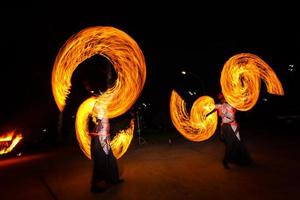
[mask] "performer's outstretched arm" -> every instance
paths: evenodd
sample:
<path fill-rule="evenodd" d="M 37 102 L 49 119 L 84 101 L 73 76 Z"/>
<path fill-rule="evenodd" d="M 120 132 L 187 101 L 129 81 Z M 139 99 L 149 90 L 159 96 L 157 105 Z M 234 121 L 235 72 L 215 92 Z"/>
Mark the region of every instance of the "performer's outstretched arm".
<path fill-rule="evenodd" d="M 208 117 L 208 116 L 218 110 L 216 109 L 214 109 L 207 114 L 204 116 Z"/>

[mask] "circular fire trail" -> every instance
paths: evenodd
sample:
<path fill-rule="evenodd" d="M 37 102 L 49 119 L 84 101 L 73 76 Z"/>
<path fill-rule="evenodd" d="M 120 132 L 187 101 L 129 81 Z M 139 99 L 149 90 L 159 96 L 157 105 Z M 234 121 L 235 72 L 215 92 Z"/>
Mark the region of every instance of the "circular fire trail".
<path fill-rule="evenodd" d="M 115 68 L 117 75 L 117 79 L 112 87 L 110 88 L 101 95 L 97 97 L 90 97 L 81 104 L 76 115 L 76 135 L 80 146 L 86 156 L 90 158 L 90 138 L 88 134 L 88 116 L 94 116 L 104 115 L 108 118 L 113 118 L 124 114 L 135 102 L 143 89 L 146 78 L 146 66 L 144 56 L 137 43 L 128 35 L 122 31 L 112 27 L 100 27 L 92 27 L 84 29 L 78 33 L 69 38 L 57 55 L 52 72 L 52 91 L 57 105 L 60 111 L 63 111 L 68 94 L 71 87 L 71 78 L 74 71 L 81 62 L 97 54 L 103 56 L 109 60 Z M 114 137 L 111 143 L 113 152 L 118 159 L 126 152 L 133 135 L 133 121 L 128 130 L 122 131 Z M 101 108 L 102 113 L 97 113 L 97 111 L 93 111 L 93 106 L 97 103 Z"/>
<path fill-rule="evenodd" d="M 208 113 L 215 108 L 214 100 L 208 96 L 204 96 L 200 97 L 194 102 L 189 115 L 186 109 L 186 104 L 182 98 L 178 95 L 176 91 L 173 90 L 171 95 L 170 104 L 170 113 L 171 119 L 173 123 L 176 128 L 183 136 L 189 140 L 197 142 L 201 141 L 206 140 L 211 137 L 214 133 L 216 129 L 217 125 L 217 114 L 213 113 L 207 117 L 204 116 Z"/>
<path fill-rule="evenodd" d="M 243 111 L 247 111 L 254 107 L 258 99 L 260 91 L 261 83 L 261 79 L 264 81 L 267 87 L 267 91 L 272 94 L 280 95 L 284 95 L 284 91 L 282 87 L 281 83 L 275 73 L 269 65 L 257 56 L 249 53 L 243 53 L 232 56 L 225 64 L 222 70 L 220 82 L 221 82 L 222 91 L 227 102 L 238 110 Z"/>

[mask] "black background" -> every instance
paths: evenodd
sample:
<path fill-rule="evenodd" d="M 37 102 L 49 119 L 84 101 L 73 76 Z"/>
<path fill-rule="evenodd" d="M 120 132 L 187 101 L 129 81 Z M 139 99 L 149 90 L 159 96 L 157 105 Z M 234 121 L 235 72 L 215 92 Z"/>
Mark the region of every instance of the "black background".
<path fill-rule="evenodd" d="M 177 1 L 179 2 L 147 1 L 132 2 L 124 1 L 82 1 L 58 2 L 54 1 L 30 2 L 11 2 L 1 8 L 1 77 L 0 82 L 1 94 L 0 123 L 2 132 L 12 128 L 29 129 L 39 129 L 56 124 L 59 111 L 55 104 L 51 89 L 51 72 L 55 58 L 60 48 L 70 36 L 89 26 L 112 26 L 123 30 L 136 40 L 143 52 L 146 59 L 147 69 L 147 80 L 142 94 L 134 107 L 140 107 L 142 102 L 150 103 L 150 107 L 145 113 L 145 118 L 151 123 L 160 119 L 162 124 L 169 122 L 168 107 L 170 92 L 174 88 L 191 104 L 196 98 L 202 95 L 209 95 L 215 98 L 220 90 L 219 81 L 221 71 L 225 61 L 235 54 L 243 52 L 254 53 L 267 62 L 274 70 L 283 84 L 286 94 L 282 99 L 276 100 L 267 107 L 260 110 L 262 103 L 260 99 L 253 112 L 266 112 L 270 110 L 278 109 L 283 114 L 299 115 L 298 96 L 299 76 L 299 38 L 298 23 L 296 14 L 297 6 L 278 1 L 261 2 L 257 1 L 240 1 L 236 2 L 228 1 L 221 3 L 217 1 L 203 2 Z M 72 92 L 77 95 L 73 104 L 74 109 L 88 94 L 83 90 L 76 93 L 76 88 L 72 88 Z M 192 76 L 183 77 L 180 72 L 182 69 L 197 75 L 198 79 Z M 188 95 L 187 90 L 197 91 L 197 96 L 192 97 Z M 82 85 L 82 80 L 79 75 L 74 81 L 78 86 Z M 84 73 L 83 67 L 79 66 L 76 74 Z M 293 72 L 287 71 L 291 63 L 295 68 Z M 98 61 L 95 57 L 90 63 L 97 66 Z M 203 85 L 204 91 L 200 90 Z"/>

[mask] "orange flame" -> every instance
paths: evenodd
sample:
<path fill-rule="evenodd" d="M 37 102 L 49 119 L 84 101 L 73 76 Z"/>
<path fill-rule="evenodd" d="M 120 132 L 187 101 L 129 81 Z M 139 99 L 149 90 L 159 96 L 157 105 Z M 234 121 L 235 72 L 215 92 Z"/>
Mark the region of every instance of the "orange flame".
<path fill-rule="evenodd" d="M 111 147 L 114 154 L 117 159 L 119 159 L 127 150 L 130 144 L 133 137 L 134 127 L 134 122 L 135 121 L 131 120 L 130 125 L 130 127 L 124 131 L 125 130 L 120 131 L 114 138 L 111 142 Z"/>
<path fill-rule="evenodd" d="M 75 126 L 76 124 L 76 136 L 79 143 L 80 147 L 86 156 L 91 159 L 90 148 L 91 141 L 90 138 L 88 130 L 88 121 L 87 123 L 88 117 L 92 114 L 93 116 L 93 109 L 94 105 L 97 100 L 97 98 L 95 97 L 91 97 L 82 103 L 79 108 L 77 112 L 76 121 Z M 111 147 L 114 154 L 117 159 L 121 157 L 127 150 L 130 144 L 133 137 L 134 128 L 134 124 L 133 120 L 132 120 L 128 129 L 124 130 L 122 130 L 117 134 L 116 135 L 111 142 Z"/>
<path fill-rule="evenodd" d="M 215 112 L 207 117 L 204 116 L 209 113 L 215 106 L 214 101 L 211 97 L 207 96 L 203 96 L 197 99 L 193 104 L 191 110 L 190 117 L 186 110 L 186 104 L 182 98 L 178 95 L 176 91 L 173 90 L 171 95 L 170 104 L 170 111 L 171 119 L 173 123 L 176 128 L 183 136 L 189 140 L 197 142 L 201 141 L 206 140 L 211 137 L 214 133 L 216 129 L 217 125 L 217 115 Z"/>
<path fill-rule="evenodd" d="M 52 91 L 57 105 L 61 112 L 64 109 L 67 96 L 71 87 L 71 77 L 74 71 L 80 63 L 96 54 L 106 57 L 113 65 L 117 73 L 117 79 L 113 87 L 109 88 L 105 93 L 98 97 L 91 97 L 82 103 L 79 108 L 76 117 L 76 135 L 81 148 L 86 156 L 90 158 L 90 138 L 87 137 L 88 131 L 87 125 L 89 115 L 95 116 L 104 115 L 108 118 L 113 118 L 124 114 L 135 102 L 143 89 L 146 77 L 146 68 L 144 56 L 137 43 L 128 35 L 122 31 L 112 27 L 91 27 L 83 30 L 70 38 L 60 50 L 56 58 L 52 74 Z M 112 140 L 121 145 L 114 145 L 113 151 L 115 155 L 123 155 L 126 150 L 129 145 L 124 142 L 117 142 L 114 140 L 122 140 L 123 137 L 119 136 Z M 96 101 L 101 108 L 102 113 L 95 112 L 92 108 Z M 126 135 L 129 131 L 123 131 L 118 135 Z M 125 140 L 130 143 L 131 140 Z"/>
<path fill-rule="evenodd" d="M 279 95 L 284 95 L 284 91 L 280 82 L 276 75 L 269 65 L 257 56 L 249 53 L 241 53 L 230 58 L 225 64 L 222 71 L 220 80 L 223 94 L 227 102 L 238 110 L 245 111 L 249 110 L 256 104 L 260 90 L 260 79 L 263 79 L 267 87 L 268 93 Z M 170 113 L 172 121 L 177 130 L 186 138 L 192 141 L 202 141 L 211 137 L 215 132 L 217 124 L 217 113 L 213 113 L 206 118 L 205 115 L 214 109 L 215 105 L 213 100 L 211 97 L 205 96 L 198 98 L 194 103 L 192 107 L 190 117 L 187 113 L 185 103 L 182 99 L 175 91 L 172 91 L 170 102 Z"/>
<path fill-rule="evenodd" d="M 22 134 L 16 134 L 16 132 L 15 130 L 8 133 L 4 134 L 0 136 L 0 155 L 5 154 L 11 152 L 23 137 L 22 138 Z"/>
<path fill-rule="evenodd" d="M 269 65 L 257 56 L 249 53 L 242 53 L 234 56 L 229 59 L 225 64 L 222 71 L 220 80 L 223 94 L 227 102 L 231 105 L 237 109 L 241 111 L 246 111 L 251 109 L 256 103 L 258 99 L 260 91 L 260 78 L 264 81 L 267 87 L 267 91 L 272 94 L 281 95 L 285 95 L 281 83 L 275 73 Z"/>

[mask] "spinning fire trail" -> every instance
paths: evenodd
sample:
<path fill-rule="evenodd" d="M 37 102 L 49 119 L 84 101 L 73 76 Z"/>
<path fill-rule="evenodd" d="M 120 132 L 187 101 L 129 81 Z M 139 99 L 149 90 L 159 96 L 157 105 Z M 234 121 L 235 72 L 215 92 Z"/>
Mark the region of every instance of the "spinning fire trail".
<path fill-rule="evenodd" d="M 249 53 L 241 53 L 230 58 L 224 65 L 222 70 L 220 82 L 223 94 L 227 102 L 236 109 L 242 111 L 249 111 L 256 103 L 259 96 L 261 83 L 261 79 L 264 81 L 267 87 L 267 91 L 272 94 L 279 95 L 284 95 L 284 91 L 282 87 L 281 83 L 275 73 L 270 66 L 257 56 Z M 186 109 L 186 103 L 173 89 L 170 100 L 170 114 L 173 124 L 180 133 L 189 140 L 198 142 L 210 138 L 215 132 L 217 124 L 217 113 L 213 113 L 207 117 L 205 116 L 216 107 L 215 106 L 214 100 L 208 96 L 199 97 L 193 104 L 190 115 L 188 113 Z"/>
<path fill-rule="evenodd" d="M 68 94 L 71 87 L 71 78 L 72 74 L 79 64 L 96 54 L 103 56 L 109 60 L 115 68 L 117 75 L 117 79 L 112 87 L 110 88 L 101 95 L 97 97 L 90 97 L 81 104 L 77 112 L 75 126 L 77 139 L 82 150 L 89 159 L 90 157 L 90 137 L 88 134 L 88 118 L 90 115 L 94 116 L 104 115 L 108 118 L 113 118 L 124 114 L 135 102 L 143 89 L 146 78 L 146 66 L 144 56 L 137 43 L 128 35 L 122 31 L 112 27 L 103 27 L 92 27 L 84 29 L 78 33 L 69 38 L 57 55 L 52 72 L 52 91 L 57 105 L 60 111 L 63 111 Z M 134 123 L 132 120 L 129 128 L 118 133 L 112 140 L 111 145 L 114 154 L 118 159 L 125 153 L 130 143 L 133 136 Z M 93 111 L 93 107 L 96 101 L 101 108 L 102 113 L 95 113 L 98 111 Z"/>
<path fill-rule="evenodd" d="M 260 91 L 261 83 L 261 79 L 266 83 L 268 93 L 278 95 L 284 95 L 284 92 L 281 83 L 275 73 L 269 65 L 257 56 L 249 53 L 242 53 L 234 56 L 229 59 L 225 64 L 222 71 L 220 80 L 223 94 L 227 102 L 238 110 L 243 111 L 247 111 L 251 109 L 256 103 L 258 99 Z"/>

